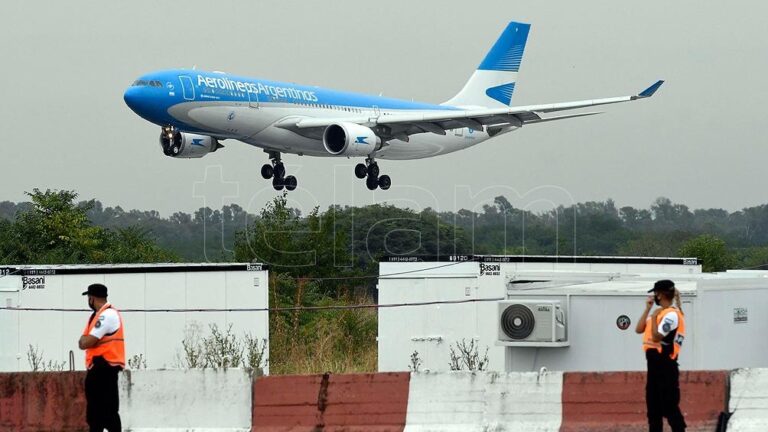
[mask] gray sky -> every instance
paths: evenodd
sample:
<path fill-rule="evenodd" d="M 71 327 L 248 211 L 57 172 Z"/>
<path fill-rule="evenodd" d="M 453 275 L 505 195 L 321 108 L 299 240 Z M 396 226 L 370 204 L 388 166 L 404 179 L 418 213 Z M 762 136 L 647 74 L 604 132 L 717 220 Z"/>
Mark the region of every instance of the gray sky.
<path fill-rule="evenodd" d="M 363 204 L 385 201 L 401 206 L 447 210 L 478 208 L 503 193 L 517 206 L 542 209 L 552 205 L 612 198 L 620 205 L 647 207 L 659 195 L 695 207 L 721 207 L 732 210 L 768 202 L 765 190 L 768 149 L 765 136 L 766 77 L 768 73 L 768 5 L 756 0 L 728 3 L 690 1 L 621 2 L 608 0 L 570 2 L 490 1 L 467 4 L 432 0 L 406 1 L 179 1 L 79 2 L 4 0 L 0 6 L 0 47 L 2 91 L 0 122 L 4 151 L 0 160 L 0 200 L 23 200 L 23 191 L 39 188 L 75 189 L 85 199 L 97 197 L 106 205 L 159 210 L 162 214 L 233 202 L 255 212 L 276 193 L 258 172 L 267 157 L 261 150 L 235 141 L 225 141 L 226 149 L 197 160 L 176 160 L 163 156 L 157 142 L 160 129 L 135 116 L 121 100 L 125 87 L 142 73 L 171 67 L 192 67 L 430 102 L 446 101 L 459 90 L 509 20 L 533 24 L 512 104 L 522 105 L 634 94 L 660 78 L 668 81 L 652 100 L 606 107 L 602 116 L 530 126 L 464 151 L 421 161 L 380 161 L 382 172 L 393 176 L 393 189 L 371 193 L 353 174 L 354 160 L 285 156 L 288 171 L 298 177 L 301 189 L 290 195 L 294 206 Z"/>

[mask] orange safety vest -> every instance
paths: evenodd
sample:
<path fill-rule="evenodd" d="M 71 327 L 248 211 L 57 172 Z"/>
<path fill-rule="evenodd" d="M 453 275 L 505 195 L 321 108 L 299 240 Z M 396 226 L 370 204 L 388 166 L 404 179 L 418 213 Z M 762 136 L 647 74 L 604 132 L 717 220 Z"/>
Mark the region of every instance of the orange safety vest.
<path fill-rule="evenodd" d="M 673 348 L 670 354 L 670 358 L 674 360 L 678 358 L 681 347 L 685 338 L 685 324 L 682 312 L 676 308 L 671 307 L 662 310 L 657 316 L 657 319 L 655 325 L 657 328 L 663 316 L 665 316 L 668 310 L 673 310 L 678 316 L 678 325 L 675 336 L 673 340 Z M 643 341 L 643 350 L 647 351 L 651 349 L 655 349 L 662 354 L 664 346 L 669 343 L 664 341 L 656 342 L 653 341 L 651 318 L 647 318 Z"/>
<path fill-rule="evenodd" d="M 119 328 L 115 333 L 106 335 L 99 340 L 96 345 L 90 348 L 86 349 L 85 358 L 87 369 L 92 369 L 94 357 L 100 356 L 109 364 L 113 366 L 119 366 L 124 368 L 126 363 L 125 358 L 124 331 L 124 327 L 122 318 L 119 312 L 108 303 L 94 314 L 92 319 L 87 322 L 83 335 L 89 335 L 99 321 L 100 315 L 106 310 L 111 308 L 117 312 L 120 324 Z"/>

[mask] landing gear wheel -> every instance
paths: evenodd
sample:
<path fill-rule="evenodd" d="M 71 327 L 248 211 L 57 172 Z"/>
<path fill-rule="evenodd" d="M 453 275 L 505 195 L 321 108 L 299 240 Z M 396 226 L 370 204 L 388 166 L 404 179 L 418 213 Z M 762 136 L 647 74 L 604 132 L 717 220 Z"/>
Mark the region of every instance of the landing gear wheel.
<path fill-rule="evenodd" d="M 380 171 L 377 163 L 373 162 L 368 166 L 368 174 L 369 178 L 378 178 L 379 174 Z"/>
<path fill-rule="evenodd" d="M 286 177 L 285 178 L 283 182 L 285 186 L 285 187 L 288 191 L 292 191 L 296 189 L 297 185 L 297 180 L 294 176 L 290 175 Z"/>
<path fill-rule="evenodd" d="M 272 166 L 269 164 L 264 164 L 261 169 L 261 174 L 264 179 L 268 179 L 272 178 L 274 174 L 274 170 Z"/>
<path fill-rule="evenodd" d="M 276 177 L 283 178 L 285 174 L 285 168 L 282 162 L 279 162 L 275 164 L 274 169 L 274 176 Z"/>
<path fill-rule="evenodd" d="M 387 175 L 382 175 L 378 180 L 378 186 L 383 190 L 387 190 L 390 188 L 391 184 L 391 180 L 389 176 Z"/>
<path fill-rule="evenodd" d="M 377 177 L 369 176 L 366 180 L 366 186 L 367 186 L 369 190 L 376 190 L 379 185 L 378 179 Z"/>
<path fill-rule="evenodd" d="M 366 177 L 368 173 L 368 170 L 365 164 L 360 163 L 355 166 L 355 174 L 357 178 L 362 179 Z"/>
<path fill-rule="evenodd" d="M 275 176 L 272 181 L 273 187 L 275 190 L 279 191 L 283 189 L 285 185 L 284 183 L 284 179 L 280 177 L 276 176 Z"/>

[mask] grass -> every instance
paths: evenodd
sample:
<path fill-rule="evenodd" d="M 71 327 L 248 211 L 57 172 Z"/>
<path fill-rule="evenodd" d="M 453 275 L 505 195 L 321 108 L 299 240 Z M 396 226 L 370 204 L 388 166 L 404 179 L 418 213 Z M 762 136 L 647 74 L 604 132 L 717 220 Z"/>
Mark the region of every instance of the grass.
<path fill-rule="evenodd" d="M 273 313 L 270 319 L 270 375 L 290 374 L 312 374 L 330 372 L 334 373 L 373 372 L 377 371 L 377 313 L 375 309 L 365 309 L 325 311 L 312 311 Z M 339 300 L 332 302 L 338 304 L 348 304 L 373 303 L 372 299 L 358 297 Z"/>

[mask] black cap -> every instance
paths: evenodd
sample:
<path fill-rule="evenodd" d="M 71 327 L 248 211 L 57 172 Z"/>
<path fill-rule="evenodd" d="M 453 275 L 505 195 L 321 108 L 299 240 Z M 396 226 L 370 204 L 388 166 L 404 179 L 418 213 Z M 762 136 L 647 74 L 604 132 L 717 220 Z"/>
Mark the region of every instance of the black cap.
<path fill-rule="evenodd" d="M 83 292 L 82 295 L 90 295 L 96 297 L 102 298 L 106 298 L 108 294 L 107 288 L 104 284 L 95 283 L 97 284 L 92 284 L 88 286 L 87 291 Z"/>
<path fill-rule="evenodd" d="M 660 280 L 655 283 L 653 288 L 647 292 L 649 293 L 654 292 L 670 292 L 674 291 L 675 287 L 674 283 L 670 280 Z"/>

